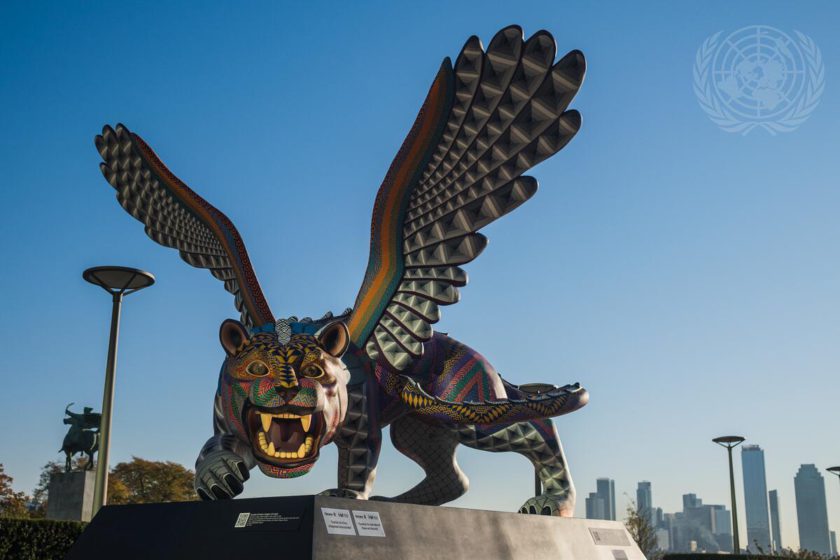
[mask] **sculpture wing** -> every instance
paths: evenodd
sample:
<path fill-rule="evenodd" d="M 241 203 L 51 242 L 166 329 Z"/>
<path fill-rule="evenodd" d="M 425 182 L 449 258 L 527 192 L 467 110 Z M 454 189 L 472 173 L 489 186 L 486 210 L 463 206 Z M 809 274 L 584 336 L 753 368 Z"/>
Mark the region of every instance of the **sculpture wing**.
<path fill-rule="evenodd" d="M 117 199 L 126 211 L 145 225 L 146 234 L 159 244 L 179 250 L 181 258 L 192 266 L 209 269 L 213 276 L 224 282 L 225 289 L 234 295 L 236 308 L 241 312 L 242 322 L 252 327 L 275 321 L 254 273 L 244 244 L 237 230 L 228 218 L 189 188 L 168 169 L 145 142 L 122 125 L 117 125 L 116 130 L 106 125 L 101 135 L 96 136 L 95 145 L 104 161 L 100 165 L 102 173 L 117 192 Z"/>
<path fill-rule="evenodd" d="M 373 211 L 370 254 L 366 274 L 348 324 L 352 341 L 374 359 L 382 359 L 399 372 L 422 354 L 424 342 L 432 336 L 432 324 L 439 320 L 438 306 L 456 303 L 459 297 L 457 288 L 467 283 L 467 276 L 459 266 L 471 261 L 485 248 L 486 238 L 477 231 L 522 204 L 537 191 L 536 179 L 521 174 L 557 152 L 569 142 L 581 125 L 578 112 L 565 110 L 582 83 L 586 64 L 580 51 L 572 51 L 555 63 L 555 41 L 549 33 L 541 30 L 525 42 L 520 28 L 512 25 L 496 34 L 485 52 L 477 36 L 469 38 L 453 66 L 445 59 L 416 120 L 379 189 Z"/>

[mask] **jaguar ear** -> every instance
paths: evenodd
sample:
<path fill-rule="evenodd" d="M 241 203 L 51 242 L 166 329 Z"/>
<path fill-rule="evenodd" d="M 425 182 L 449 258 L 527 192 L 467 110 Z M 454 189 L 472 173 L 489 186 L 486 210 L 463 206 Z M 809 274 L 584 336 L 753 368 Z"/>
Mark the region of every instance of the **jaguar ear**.
<path fill-rule="evenodd" d="M 336 321 L 326 326 L 316 335 L 320 346 L 330 355 L 340 359 L 347 349 L 350 341 L 348 327 L 341 321 Z"/>
<path fill-rule="evenodd" d="M 231 319 L 227 319 L 221 324 L 219 336 L 221 344 L 228 356 L 234 356 L 240 352 L 244 346 L 249 343 L 247 330 L 243 324 L 238 321 Z"/>

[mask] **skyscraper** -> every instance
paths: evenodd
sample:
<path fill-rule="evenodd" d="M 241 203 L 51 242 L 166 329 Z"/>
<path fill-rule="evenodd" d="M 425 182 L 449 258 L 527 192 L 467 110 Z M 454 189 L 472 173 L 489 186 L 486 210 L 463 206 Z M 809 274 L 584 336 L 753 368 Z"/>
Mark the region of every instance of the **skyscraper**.
<path fill-rule="evenodd" d="M 838 554 L 837 542 L 836 535 L 835 531 L 830 531 L 830 537 L 831 555 L 833 556 L 837 556 Z"/>
<path fill-rule="evenodd" d="M 814 464 L 802 464 L 794 479 L 799 534 L 800 548 L 824 554 L 831 554 L 831 549 L 828 525 L 825 488 L 824 481 Z"/>
<path fill-rule="evenodd" d="M 683 508 L 683 512 L 691 508 L 694 508 L 702 506 L 702 500 L 697 498 L 696 494 L 692 493 L 682 495 Z"/>
<path fill-rule="evenodd" d="M 703 504 L 702 500 L 692 493 L 682 495 L 683 510 L 675 514 L 666 514 L 666 518 L 671 518 L 668 525 L 671 550 L 683 552 L 696 550 L 710 552 L 731 551 L 732 547 L 731 524 L 729 511 L 722 505 Z"/>
<path fill-rule="evenodd" d="M 714 528 L 713 533 L 719 545 L 720 551 L 728 552 L 732 552 L 733 543 L 732 538 L 731 517 L 731 513 L 724 505 L 712 506 L 714 517 Z"/>
<path fill-rule="evenodd" d="M 586 519 L 609 519 L 606 515 L 606 507 L 604 499 L 597 494 L 593 492 L 585 499 L 586 513 Z"/>
<path fill-rule="evenodd" d="M 745 499 L 745 507 L 747 526 L 747 540 L 746 547 L 753 552 L 757 552 L 759 548 L 766 552 L 772 550 L 770 531 L 767 490 L 765 472 L 764 451 L 757 445 L 745 445 L 742 449 L 743 482 Z"/>
<path fill-rule="evenodd" d="M 654 526 L 654 514 L 652 502 L 652 492 L 651 483 L 648 481 L 642 481 L 637 484 L 636 499 L 637 508 L 641 515 L 647 518 L 650 524 Z"/>
<path fill-rule="evenodd" d="M 596 480 L 596 492 L 599 497 L 604 500 L 605 506 L 605 515 L 604 519 L 612 520 L 616 520 L 616 512 L 615 491 L 614 480 L 607 478 L 600 478 Z"/>
<path fill-rule="evenodd" d="M 777 490 L 771 490 L 769 493 L 769 506 L 770 510 L 771 532 L 773 546 L 773 550 L 778 551 L 784 550 L 783 549 L 780 526 L 780 515 L 778 498 L 778 494 Z"/>

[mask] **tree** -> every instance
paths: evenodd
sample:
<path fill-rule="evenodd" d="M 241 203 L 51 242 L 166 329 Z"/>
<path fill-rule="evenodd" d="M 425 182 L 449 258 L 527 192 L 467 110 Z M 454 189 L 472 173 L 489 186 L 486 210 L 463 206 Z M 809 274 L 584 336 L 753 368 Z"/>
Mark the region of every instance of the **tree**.
<path fill-rule="evenodd" d="M 108 487 L 108 504 L 151 503 L 187 501 L 194 501 L 198 499 L 193 486 L 194 472 L 175 462 L 150 461 L 133 456 L 130 462 L 119 463 L 111 470 Z"/>
<path fill-rule="evenodd" d="M 24 518 L 29 516 L 29 511 L 27 507 L 28 497 L 22 492 L 15 492 L 12 486 L 13 478 L 5 473 L 4 466 L 0 463 L 0 517 L 7 517 Z"/>
<path fill-rule="evenodd" d="M 656 530 L 650 520 L 650 512 L 637 507 L 635 503 L 631 501 L 627 508 L 626 513 L 627 517 L 624 522 L 628 531 L 643 553 L 648 560 L 653 560 L 662 556 L 661 552 L 658 548 L 656 534 Z"/>

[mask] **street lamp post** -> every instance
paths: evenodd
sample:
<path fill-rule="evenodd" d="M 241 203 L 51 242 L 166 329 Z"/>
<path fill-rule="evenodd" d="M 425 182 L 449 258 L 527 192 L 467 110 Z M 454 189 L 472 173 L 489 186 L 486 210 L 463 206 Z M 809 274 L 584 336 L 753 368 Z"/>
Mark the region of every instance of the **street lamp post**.
<path fill-rule="evenodd" d="M 110 435 L 119 328 L 122 297 L 152 285 L 156 279 L 152 274 L 138 269 L 114 266 L 102 266 L 86 269 L 82 275 L 85 280 L 102 288 L 112 296 L 112 312 L 109 343 L 99 436 L 98 459 L 96 469 L 92 514 L 95 515 L 101 507 L 105 505 L 107 497 L 107 489 Z"/>
<path fill-rule="evenodd" d="M 727 448 L 729 468 L 731 497 L 733 536 L 733 553 L 737 555 L 740 551 L 740 542 L 737 517 L 736 497 L 735 488 L 733 463 L 732 454 L 732 449 L 743 442 L 746 438 L 739 436 L 723 436 L 711 440 L 715 443 Z"/>
<path fill-rule="evenodd" d="M 840 466 L 834 466 L 832 467 L 828 467 L 826 470 L 831 473 L 837 476 L 838 476 L 838 480 L 840 481 Z"/>

